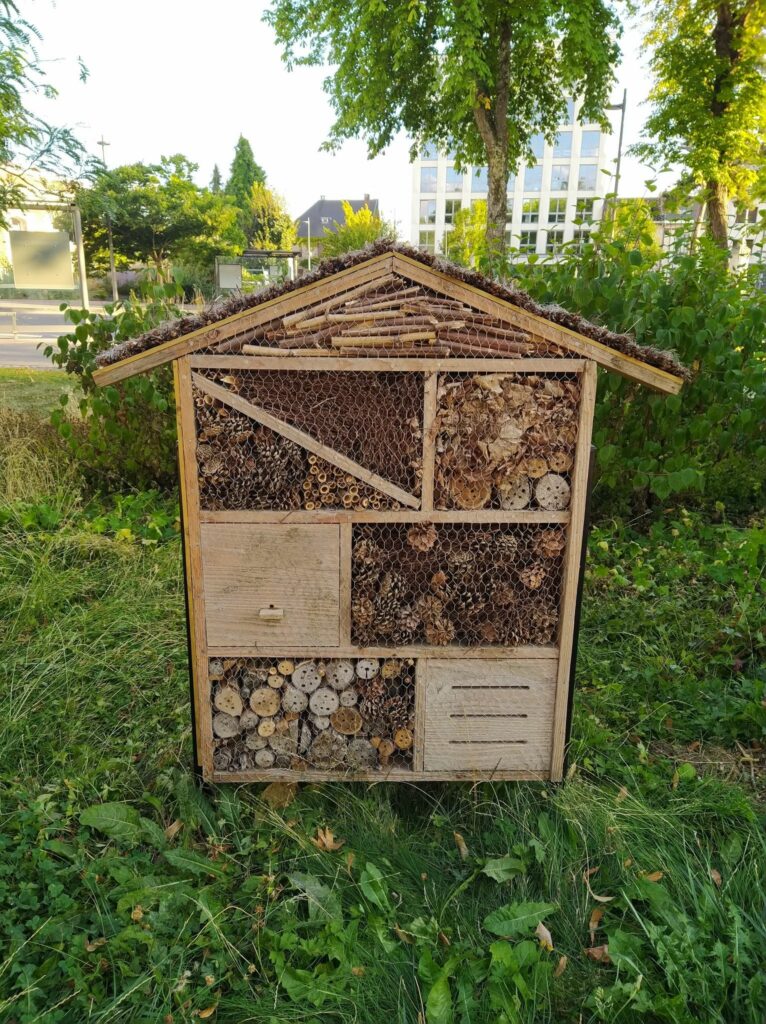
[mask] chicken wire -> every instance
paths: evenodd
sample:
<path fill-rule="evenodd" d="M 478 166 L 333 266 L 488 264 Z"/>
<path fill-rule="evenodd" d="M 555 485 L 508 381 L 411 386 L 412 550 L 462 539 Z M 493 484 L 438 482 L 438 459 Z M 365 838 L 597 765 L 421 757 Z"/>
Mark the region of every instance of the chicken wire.
<path fill-rule="evenodd" d="M 435 428 L 436 446 L 434 486 L 435 508 L 470 510 L 495 508 L 509 511 L 536 508 L 548 511 L 563 511 L 569 507 L 571 474 L 576 449 L 580 384 L 576 375 L 491 373 L 487 374 L 439 374 Z"/>
<path fill-rule="evenodd" d="M 464 302 L 411 282 L 398 275 L 391 274 L 372 282 L 354 285 L 324 301 L 307 293 L 305 307 L 253 327 L 244 324 L 237 333 L 199 351 L 210 353 L 239 353 L 252 348 L 273 354 L 312 354 L 318 350 L 335 352 L 338 356 L 371 357 L 407 355 L 507 358 L 521 358 L 531 356 L 566 356 L 571 354 L 540 336 L 519 328 L 511 319 L 485 313 Z"/>
<path fill-rule="evenodd" d="M 212 762 L 217 772 L 233 772 L 256 769 L 310 769 L 340 772 L 411 769 L 415 744 L 415 665 L 412 659 L 385 659 L 363 658 L 326 660 L 283 658 L 211 658 L 208 665 L 214 749 Z"/>
<path fill-rule="evenodd" d="M 544 645 L 556 642 L 566 536 L 564 527 L 543 525 L 436 523 L 431 522 L 358 524 L 353 527 L 351 626 L 352 643 L 364 646 L 420 644 L 433 645 Z"/>

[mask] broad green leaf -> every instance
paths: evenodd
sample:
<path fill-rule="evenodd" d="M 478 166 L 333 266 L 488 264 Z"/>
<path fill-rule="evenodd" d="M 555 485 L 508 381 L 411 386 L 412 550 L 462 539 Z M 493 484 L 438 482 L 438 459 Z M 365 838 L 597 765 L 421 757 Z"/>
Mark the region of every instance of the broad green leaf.
<path fill-rule="evenodd" d="M 361 873 L 359 883 L 361 889 L 366 898 L 381 910 L 388 911 L 390 908 L 383 874 L 373 863 L 368 861 Z"/>
<path fill-rule="evenodd" d="M 341 906 L 337 894 L 328 886 L 312 875 L 296 872 L 288 876 L 291 885 L 305 895 L 308 901 L 310 919 L 318 916 L 341 919 Z"/>
<path fill-rule="evenodd" d="M 508 855 L 503 857 L 495 858 L 486 861 L 481 873 L 486 875 L 494 880 L 498 882 L 504 882 L 512 879 L 524 873 L 526 869 L 525 863 L 518 858 Z"/>
<path fill-rule="evenodd" d="M 452 996 L 448 978 L 442 974 L 431 988 L 426 1001 L 426 1018 L 427 1024 L 452 1024 L 454 1018 Z"/>
<path fill-rule="evenodd" d="M 163 856 L 172 866 L 185 873 L 200 875 L 212 874 L 223 878 L 226 873 L 225 865 L 214 861 L 194 851 L 183 849 L 172 849 L 164 852 Z"/>
<path fill-rule="evenodd" d="M 523 934 L 536 927 L 542 919 L 556 909 L 556 905 L 549 903 L 512 903 L 500 908 L 486 916 L 484 920 L 484 928 L 494 934 L 504 937 L 510 937 Z"/>
<path fill-rule="evenodd" d="M 136 845 L 142 837 L 142 827 L 138 811 L 129 805 L 115 802 L 94 805 L 85 809 L 80 815 L 79 819 L 81 824 L 99 831 L 117 841 L 130 845 Z"/>

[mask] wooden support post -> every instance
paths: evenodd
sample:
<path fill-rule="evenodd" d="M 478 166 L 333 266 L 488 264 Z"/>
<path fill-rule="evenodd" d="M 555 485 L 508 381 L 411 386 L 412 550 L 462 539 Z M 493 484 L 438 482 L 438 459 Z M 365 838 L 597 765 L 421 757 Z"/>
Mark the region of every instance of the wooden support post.
<path fill-rule="evenodd" d="M 422 459 L 421 508 L 424 511 L 433 511 L 435 458 L 436 422 L 437 404 L 438 374 L 434 372 L 426 375 L 425 379 L 424 392 L 423 444 Z"/>

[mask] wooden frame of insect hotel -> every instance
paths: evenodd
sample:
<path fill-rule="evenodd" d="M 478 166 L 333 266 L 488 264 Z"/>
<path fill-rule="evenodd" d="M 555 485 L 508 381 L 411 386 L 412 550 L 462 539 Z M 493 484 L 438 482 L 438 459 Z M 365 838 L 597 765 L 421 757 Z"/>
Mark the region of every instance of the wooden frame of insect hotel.
<path fill-rule="evenodd" d="M 685 371 L 670 357 L 557 308 L 540 308 L 527 296 L 405 246 L 386 243 L 323 265 L 312 274 L 253 296 L 239 296 L 104 352 L 94 379 L 104 386 L 173 361 L 175 379 L 197 759 L 205 778 L 216 782 L 288 779 L 561 779 L 564 765 L 597 367 L 609 369 L 660 392 L 678 393 Z"/>

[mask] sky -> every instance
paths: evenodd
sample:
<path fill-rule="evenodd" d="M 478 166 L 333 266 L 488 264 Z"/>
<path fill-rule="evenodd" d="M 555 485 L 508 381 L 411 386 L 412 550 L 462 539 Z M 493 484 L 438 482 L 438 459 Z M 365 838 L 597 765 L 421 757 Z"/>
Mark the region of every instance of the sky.
<path fill-rule="evenodd" d="M 50 122 L 72 126 L 88 151 L 99 155 L 98 139 L 107 139 L 106 163 L 155 162 L 161 156 L 181 152 L 199 165 L 198 184 L 208 184 L 216 162 L 225 180 L 239 133 L 250 139 L 257 161 L 266 171 L 268 184 L 285 198 L 289 212 L 296 218 L 319 197 L 357 199 L 367 193 L 380 200 L 382 212 L 406 239 L 410 227 L 411 181 L 407 139 L 398 137 L 384 155 L 369 161 L 362 142 L 347 142 L 336 155 L 318 151 L 334 118 L 322 85 L 326 72 L 316 68 L 285 69 L 271 29 L 260 18 L 268 3 L 231 0 L 131 0 L 130 4 L 105 4 L 101 0 L 20 0 L 21 14 L 43 34 L 38 50 L 51 84 L 60 91 L 55 101 L 36 100 L 35 106 Z M 641 62 L 639 29 L 632 25 L 622 37 L 623 58 L 612 94 L 613 102 L 621 102 L 623 87 L 628 91 L 624 148 L 637 140 L 647 111 L 648 76 Z M 655 175 L 633 158 L 623 156 L 621 195 L 647 195 L 645 181 Z M 79 81 L 78 56 L 90 70 L 85 85 Z M 612 115 L 617 130 L 619 114 Z"/>

